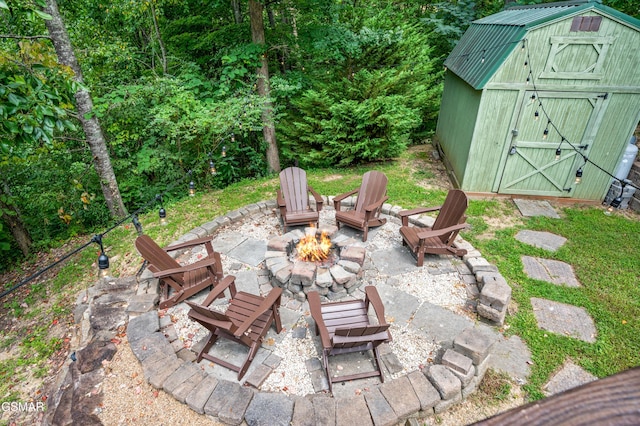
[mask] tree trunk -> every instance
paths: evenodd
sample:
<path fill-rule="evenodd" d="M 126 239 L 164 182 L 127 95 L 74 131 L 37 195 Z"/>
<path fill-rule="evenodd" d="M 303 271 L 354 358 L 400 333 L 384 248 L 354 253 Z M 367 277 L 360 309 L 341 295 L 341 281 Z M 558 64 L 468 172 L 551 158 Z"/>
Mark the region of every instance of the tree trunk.
<path fill-rule="evenodd" d="M 167 73 L 167 56 L 165 46 L 163 42 L 158 23 L 156 11 L 152 1 L 150 8 L 154 30 L 156 34 L 161 55 L 161 60 L 163 75 L 164 77 Z"/>
<path fill-rule="evenodd" d="M 261 58 L 261 65 L 257 70 L 257 90 L 259 95 L 264 98 L 263 110 L 262 111 L 263 133 L 264 140 L 267 142 L 267 151 L 266 156 L 270 172 L 280 172 L 280 163 L 273 119 L 273 110 L 270 97 L 268 62 L 266 51 Z M 264 45 L 265 41 L 263 14 L 263 6 L 258 0 L 249 0 L 249 11 L 252 37 L 252 41 L 257 44 Z"/>
<path fill-rule="evenodd" d="M 243 20 L 243 18 L 240 6 L 240 0 L 231 0 L 231 4 L 233 9 L 234 15 L 234 20 L 235 24 L 241 24 Z"/>
<path fill-rule="evenodd" d="M 27 230 L 22 221 L 20 211 L 13 205 L 6 204 L 0 197 L 0 204 L 1 218 L 9 227 L 10 232 L 17 243 L 21 251 L 25 257 L 29 254 L 32 243 L 32 240 Z M 11 197 L 10 189 L 6 182 L 2 182 L 2 186 L 0 189 L 0 194 L 3 194 L 7 197 Z M 9 214 L 10 211 L 14 214 Z"/>
<path fill-rule="evenodd" d="M 57 6 L 56 0 L 46 0 L 47 7 L 43 10 L 53 18 L 45 21 L 60 63 L 70 67 L 75 73 L 74 80 L 81 84 L 81 88 L 74 94 L 77 105 L 78 115 L 80 120 L 93 156 L 94 166 L 100 180 L 102 191 L 111 215 L 118 218 L 124 217 L 128 214 L 122 200 L 115 175 L 111 163 L 105 140 L 98 120 L 93 113 L 93 103 L 89 92 L 83 86 L 83 77 L 68 35 Z"/>

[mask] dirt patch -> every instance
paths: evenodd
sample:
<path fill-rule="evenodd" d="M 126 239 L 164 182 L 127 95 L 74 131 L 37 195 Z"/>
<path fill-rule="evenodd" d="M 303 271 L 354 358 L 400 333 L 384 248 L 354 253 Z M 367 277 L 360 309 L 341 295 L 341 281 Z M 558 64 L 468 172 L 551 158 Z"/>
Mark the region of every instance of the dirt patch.
<path fill-rule="evenodd" d="M 444 165 L 440 160 L 436 148 L 429 144 L 411 146 L 408 150 L 408 158 L 401 160 L 402 165 L 408 168 L 409 173 L 413 176 L 419 186 L 427 190 L 442 189 L 454 189 L 452 185 Z"/>
<path fill-rule="evenodd" d="M 476 238 L 480 240 L 489 240 L 495 238 L 495 232 L 503 229 L 512 228 L 522 223 L 522 218 L 517 216 L 504 215 L 499 217 L 489 217 L 483 216 L 482 218 L 488 227 L 489 228 L 485 233 L 479 234 Z"/>
<path fill-rule="evenodd" d="M 329 175 L 323 178 L 322 181 L 326 182 L 338 180 L 343 178 L 343 176 L 338 174 L 331 174 L 333 175 Z"/>

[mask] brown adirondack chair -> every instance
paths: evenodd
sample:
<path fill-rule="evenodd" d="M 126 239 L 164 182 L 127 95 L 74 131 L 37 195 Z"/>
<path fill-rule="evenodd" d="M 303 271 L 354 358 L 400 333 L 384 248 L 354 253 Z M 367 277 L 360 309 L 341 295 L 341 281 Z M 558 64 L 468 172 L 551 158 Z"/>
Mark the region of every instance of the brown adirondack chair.
<path fill-rule="evenodd" d="M 277 201 L 283 222 L 284 232 L 286 232 L 287 226 L 306 225 L 313 223 L 318 227 L 319 217 L 319 213 L 322 208 L 323 201 L 321 197 L 312 187 L 308 185 L 305 171 L 297 167 L 290 167 L 281 171 L 279 175 L 280 181 L 280 189 L 277 190 Z M 311 209 L 308 193 L 311 193 L 315 200 L 315 210 Z"/>
<path fill-rule="evenodd" d="M 203 358 L 238 372 L 238 381 L 242 379 L 260 347 L 263 340 L 271 325 L 275 322 L 276 332 L 280 333 L 282 326 L 279 311 L 282 289 L 277 287 L 272 289 L 266 297 L 259 296 L 236 290 L 235 277 L 230 275 L 223 278 L 201 305 L 190 301 L 185 302 L 191 307 L 188 315 L 191 319 L 197 321 L 210 331 L 207 342 L 198 355 L 196 362 L 200 362 Z M 241 365 L 236 365 L 208 353 L 219 337 L 225 338 L 249 347 L 247 357 Z M 229 305 L 224 313 L 208 308 L 215 298 L 222 296 L 227 287 L 231 296 Z"/>
<path fill-rule="evenodd" d="M 381 368 L 381 361 L 378 348 L 380 344 L 391 340 L 391 336 L 388 330 L 390 326 L 385 321 L 383 304 L 375 287 L 368 285 L 365 289 L 366 296 L 364 301 L 358 300 L 321 304 L 319 294 L 313 291 L 308 293 L 308 298 L 311 314 L 315 322 L 316 335 L 320 334 L 323 351 L 323 363 L 327 376 L 330 392 L 334 383 L 370 377 L 379 377 L 383 383 L 384 378 Z M 375 371 L 339 376 L 332 375 L 329 366 L 329 356 L 346 353 L 358 352 L 372 350 L 374 357 Z M 376 315 L 377 324 L 372 324 L 368 315 L 368 310 L 370 303 L 373 307 Z"/>
<path fill-rule="evenodd" d="M 425 253 L 434 254 L 447 254 L 459 256 L 463 256 L 467 253 L 466 249 L 454 247 L 454 241 L 460 231 L 467 227 L 465 214 L 468 204 L 467 195 L 461 190 L 449 190 L 443 206 L 428 208 L 419 208 L 398 212 L 402 222 L 400 230 L 403 240 L 403 245 L 408 246 L 417 259 L 417 266 L 422 266 Z M 426 227 L 410 226 L 409 221 L 410 216 L 434 211 L 439 211 L 437 218 L 430 228 Z"/>
<path fill-rule="evenodd" d="M 373 227 L 383 225 L 387 220 L 379 218 L 383 203 L 389 198 L 386 194 L 387 184 L 387 178 L 383 173 L 376 171 L 369 171 L 363 175 L 361 186 L 358 188 L 343 194 L 334 197 L 334 203 L 336 223 L 339 229 L 341 223 L 363 231 L 362 241 L 367 241 L 368 231 L 369 227 Z M 346 198 L 357 193 L 358 194 L 353 209 L 344 211 L 341 211 L 341 202 Z"/>
<path fill-rule="evenodd" d="M 170 246 L 163 249 L 156 244 L 148 235 L 140 235 L 135 242 L 135 246 L 139 253 L 148 263 L 148 267 L 155 277 L 160 280 L 161 296 L 159 307 L 163 309 L 171 307 L 208 287 L 213 288 L 222 277 L 222 271 L 220 255 L 212 249 L 211 237 L 206 237 Z M 167 253 L 170 251 L 192 247 L 204 244 L 208 257 L 189 265 L 182 266 Z"/>

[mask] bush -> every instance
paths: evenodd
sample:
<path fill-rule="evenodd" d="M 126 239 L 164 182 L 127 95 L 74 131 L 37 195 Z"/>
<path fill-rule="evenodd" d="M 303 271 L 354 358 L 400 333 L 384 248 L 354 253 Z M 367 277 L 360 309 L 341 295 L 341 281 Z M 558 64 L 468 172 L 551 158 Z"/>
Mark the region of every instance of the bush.
<path fill-rule="evenodd" d="M 283 92 L 289 109 L 280 112 L 278 128 L 282 153 L 285 159 L 296 160 L 303 166 L 344 166 L 396 157 L 410 144 L 435 128 L 441 90 L 441 72 L 434 70 L 434 62 L 430 57 L 431 49 L 427 42 L 427 34 L 418 27 L 408 26 L 400 29 L 384 30 L 362 29 L 356 36 L 361 48 L 348 50 L 357 57 L 345 56 L 342 64 L 331 69 L 326 76 L 319 72 L 311 73 L 306 81 L 296 81 L 288 86 L 289 90 Z M 281 93 L 276 85 L 274 93 L 277 97 Z M 277 104 L 286 103 L 285 99 L 279 98 Z M 291 87 L 299 88 L 299 92 L 292 91 Z"/>

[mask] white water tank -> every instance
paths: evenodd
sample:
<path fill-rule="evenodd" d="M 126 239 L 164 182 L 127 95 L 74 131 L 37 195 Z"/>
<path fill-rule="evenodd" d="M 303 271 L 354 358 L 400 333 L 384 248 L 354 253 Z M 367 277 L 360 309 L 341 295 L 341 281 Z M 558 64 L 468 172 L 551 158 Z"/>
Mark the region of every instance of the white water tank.
<path fill-rule="evenodd" d="M 622 180 L 627 178 L 629 174 L 638 152 L 638 148 L 636 145 L 636 137 L 632 136 L 625 150 L 625 152 L 618 166 L 614 175 L 617 179 Z"/>

